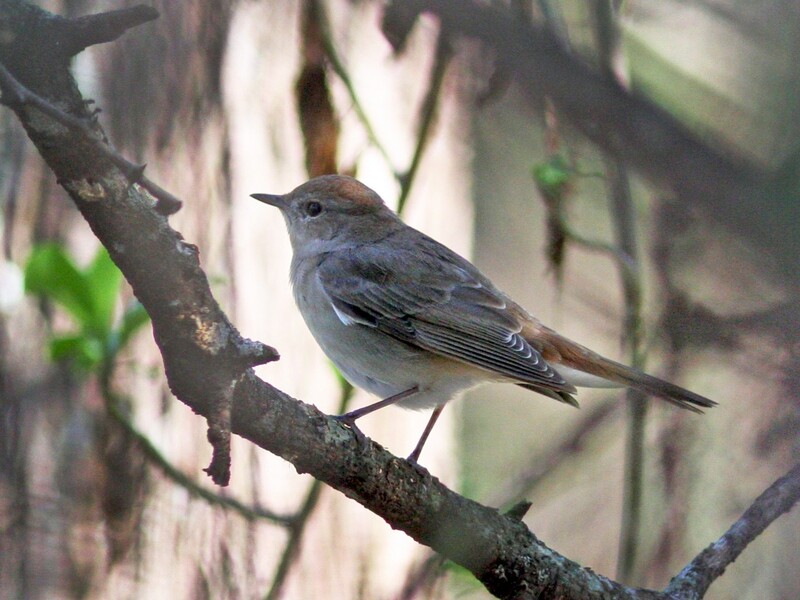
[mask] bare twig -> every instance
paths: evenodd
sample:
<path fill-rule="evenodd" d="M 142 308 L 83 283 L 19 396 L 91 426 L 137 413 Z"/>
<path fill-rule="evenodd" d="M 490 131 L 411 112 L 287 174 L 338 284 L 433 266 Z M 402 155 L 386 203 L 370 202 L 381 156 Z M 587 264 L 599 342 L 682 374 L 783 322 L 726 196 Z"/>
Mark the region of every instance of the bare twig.
<path fill-rule="evenodd" d="M 440 31 L 437 40 L 436 52 L 427 91 L 421 106 L 415 148 L 408 169 L 403 173 L 397 172 L 387 150 L 381 143 L 359 99 L 349 75 L 336 50 L 324 11 L 321 7 L 318 14 L 322 40 L 325 52 L 332 69 L 340 79 L 347 90 L 356 113 L 372 145 L 379 151 L 387 165 L 395 174 L 401 186 L 396 212 L 401 213 L 405 205 L 427 144 L 435 118 L 443 81 L 452 51 L 446 35 Z"/>
<path fill-rule="evenodd" d="M 631 196 L 628 174 L 623 164 L 616 159 L 608 157 L 606 163 L 610 192 L 612 221 L 615 227 L 618 247 L 621 255 L 628 257 L 628 261 L 618 262 L 625 306 L 625 316 L 623 330 L 624 343 L 629 349 L 631 366 L 642 370 L 645 365 L 645 354 L 642 347 L 642 286 L 638 266 L 634 207 Z M 642 489 L 644 458 L 644 436 L 648 403 L 644 394 L 629 387 L 626 392 L 629 413 L 628 431 L 625 454 L 625 477 L 622 522 L 617 577 L 626 581 L 632 577 L 637 552 L 642 498 Z"/>
<path fill-rule="evenodd" d="M 301 543 L 307 524 L 317 505 L 322 489 L 322 482 L 315 479 L 312 484 L 301 507 L 297 513 L 293 515 L 289 524 L 289 536 L 271 584 L 270 590 L 266 596 L 266 600 L 276 600 L 281 597 L 284 585 L 290 570 L 299 555 Z M 339 377 L 341 393 L 337 414 L 345 413 L 355 390 L 344 378 Z"/>
<path fill-rule="evenodd" d="M 443 81 L 452 52 L 449 40 L 444 32 L 440 31 L 438 35 L 435 57 L 431 72 L 427 91 L 420 110 L 420 119 L 417 134 L 417 141 L 411 162 L 406 172 L 399 176 L 401 188 L 398 200 L 397 212 L 401 213 L 406 203 L 425 149 L 427 145 L 439 102 Z"/>
<path fill-rule="evenodd" d="M 332 40 L 332 35 L 324 10 L 321 6 L 318 14 L 322 41 L 326 56 L 334 72 L 340 79 L 347 91 L 354 110 L 365 131 L 370 142 L 381 155 L 387 164 L 395 172 L 390 155 L 379 139 L 364 108 L 359 99 L 354 86 L 345 66 L 340 58 Z"/>
<path fill-rule="evenodd" d="M 620 255 L 629 259 L 618 264 L 623 291 L 625 314 L 623 330 L 623 340 L 629 351 L 631 365 L 639 370 L 645 367 L 645 354 L 642 348 L 642 285 L 640 276 L 635 221 L 635 208 L 632 200 L 629 179 L 626 167 L 616 156 L 607 154 L 605 160 L 609 189 L 611 218 L 614 225 Z M 617 578 L 623 581 L 629 581 L 633 575 L 638 552 L 644 472 L 644 438 L 648 405 L 645 394 L 628 387 L 626 394 L 629 413 L 627 438 L 625 448 L 625 471 L 622 516 L 617 568 Z M 594 24 L 598 45 L 597 52 L 601 71 L 608 80 L 614 80 L 613 61 L 617 38 L 617 25 L 611 0 L 601 0 L 594 4 Z"/>
<path fill-rule="evenodd" d="M 587 237 L 577 231 L 565 220 L 559 222 L 563 232 L 569 241 L 587 250 L 596 252 L 607 255 L 617 263 L 621 269 L 632 270 L 636 268 L 630 256 L 621 252 L 619 248 L 613 244 Z"/>
<path fill-rule="evenodd" d="M 776 481 L 754 501 L 737 522 L 733 524 L 723 536 L 705 549 L 673 579 L 665 590 L 665 595 L 671 600 L 697 600 L 703 597 L 713 581 L 723 574 L 725 570 L 755 538 L 759 536 L 773 521 L 793 508 L 800 500 L 800 463 L 792 468 L 788 473 Z"/>
<path fill-rule="evenodd" d="M 434 553 L 429 555 L 417 566 L 410 570 L 400 594 L 399 593 L 398 600 L 412 600 L 418 597 L 424 590 L 429 589 L 442 574 L 442 569 L 446 561 L 444 557 Z"/>
<path fill-rule="evenodd" d="M 2 92 L 2 103 L 11 107 L 18 106 L 32 106 L 64 126 L 79 133 L 124 174 L 131 184 L 139 184 L 158 200 L 155 206 L 157 212 L 166 216 L 177 213 L 183 203 L 174 196 L 144 176 L 145 164 L 138 165 L 130 162 L 103 140 L 98 138 L 87 122 L 63 111 L 33 92 L 22 86 L 4 65 L 0 64 L 0 88 Z"/>
<path fill-rule="evenodd" d="M 288 526 L 292 523 L 293 516 L 282 515 L 258 506 L 248 506 L 232 497 L 224 496 L 202 486 L 177 468 L 166 458 L 160 452 L 146 435 L 139 431 L 121 410 L 113 399 L 106 404 L 108 413 L 134 441 L 148 462 L 158 469 L 166 477 L 174 483 L 187 491 L 190 495 L 201 499 L 211 505 L 235 512 L 247 520 L 256 520 L 263 519 L 279 525 Z"/>
<path fill-rule="evenodd" d="M 508 486 L 502 489 L 486 500 L 487 504 L 491 506 L 504 506 L 517 501 L 534 488 L 549 474 L 553 472 L 557 467 L 576 455 L 583 449 L 586 438 L 608 420 L 615 412 L 617 404 L 611 401 L 599 403 L 582 416 L 581 420 L 553 446 L 543 455 L 536 456 L 532 461 L 529 469 L 513 477 Z"/>

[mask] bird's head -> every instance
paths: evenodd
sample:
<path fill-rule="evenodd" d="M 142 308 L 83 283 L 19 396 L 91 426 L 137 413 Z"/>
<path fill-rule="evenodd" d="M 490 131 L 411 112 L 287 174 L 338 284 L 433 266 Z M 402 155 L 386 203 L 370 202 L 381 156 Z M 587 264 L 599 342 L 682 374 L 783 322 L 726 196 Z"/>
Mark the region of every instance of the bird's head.
<path fill-rule="evenodd" d="M 309 180 L 285 195 L 251 194 L 253 198 L 280 209 L 285 220 L 294 252 L 305 254 L 313 254 L 372 242 L 381 239 L 400 224 L 398 217 L 386 206 L 378 194 L 354 178 L 338 175 L 326 175 Z"/>

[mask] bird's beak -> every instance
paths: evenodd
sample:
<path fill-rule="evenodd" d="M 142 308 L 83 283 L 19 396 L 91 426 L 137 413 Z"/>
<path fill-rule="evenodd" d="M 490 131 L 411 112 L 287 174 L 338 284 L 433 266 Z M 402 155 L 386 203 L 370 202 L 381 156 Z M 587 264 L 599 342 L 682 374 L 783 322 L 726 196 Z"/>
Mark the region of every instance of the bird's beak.
<path fill-rule="evenodd" d="M 282 195 L 260 194 L 251 194 L 251 197 L 259 201 L 281 209 L 286 208 L 286 196 Z"/>

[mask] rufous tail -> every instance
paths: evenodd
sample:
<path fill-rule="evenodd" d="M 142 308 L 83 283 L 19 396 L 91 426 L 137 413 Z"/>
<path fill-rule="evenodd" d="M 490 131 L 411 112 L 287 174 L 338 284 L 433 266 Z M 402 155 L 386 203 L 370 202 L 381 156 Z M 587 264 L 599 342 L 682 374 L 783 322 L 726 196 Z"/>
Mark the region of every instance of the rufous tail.
<path fill-rule="evenodd" d="M 659 397 L 678 406 L 702 414 L 702 409 L 715 406 L 716 402 L 676 385 L 606 358 L 542 326 L 537 338 L 542 344 L 542 354 L 557 372 L 560 364 L 599 377 L 606 380 L 639 390 L 647 394 Z"/>

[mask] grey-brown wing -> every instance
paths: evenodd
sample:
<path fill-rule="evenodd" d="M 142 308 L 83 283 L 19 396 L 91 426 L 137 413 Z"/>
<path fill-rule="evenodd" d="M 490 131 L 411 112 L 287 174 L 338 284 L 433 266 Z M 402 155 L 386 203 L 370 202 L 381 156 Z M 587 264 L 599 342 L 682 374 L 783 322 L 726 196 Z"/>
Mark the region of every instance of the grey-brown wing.
<path fill-rule="evenodd" d="M 328 255 L 319 266 L 319 278 L 340 318 L 347 323 L 375 327 L 398 339 L 435 353 L 501 374 L 535 389 L 541 386 L 547 390 L 568 393 L 575 391 L 520 334 L 523 325 L 510 309 L 513 304 L 468 262 L 434 240 L 426 237 L 421 242 L 415 237 L 414 251 L 388 250 L 380 246 L 363 246 L 353 250 Z"/>

